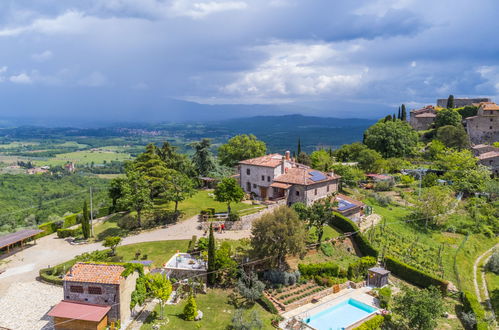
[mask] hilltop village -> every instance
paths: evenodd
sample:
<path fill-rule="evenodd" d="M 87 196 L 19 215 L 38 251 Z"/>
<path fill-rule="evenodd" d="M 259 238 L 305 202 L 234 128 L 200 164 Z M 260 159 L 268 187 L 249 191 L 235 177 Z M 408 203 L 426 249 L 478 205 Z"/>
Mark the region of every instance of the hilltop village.
<path fill-rule="evenodd" d="M 95 204 L 92 193 L 85 197 L 80 210 L 50 221 L 0 236 L 0 327 L 8 329 L 436 329 L 496 329 L 499 309 L 498 285 L 499 263 L 498 241 L 499 227 L 499 106 L 488 98 L 456 98 L 452 95 L 433 104 L 410 110 L 403 105 L 365 130 L 363 140 L 336 148 L 321 147 L 310 153 L 304 152 L 300 136 L 290 144 L 294 150 L 268 150 L 266 143 L 251 134 L 236 135 L 217 147 L 207 138 L 192 144 L 192 154 L 181 153 L 171 142 L 152 143 L 124 163 L 122 174 L 112 176 L 104 189 L 107 203 Z M 51 167 L 30 168 L 33 177 L 75 176 L 83 169 L 69 161 L 57 172 Z"/>

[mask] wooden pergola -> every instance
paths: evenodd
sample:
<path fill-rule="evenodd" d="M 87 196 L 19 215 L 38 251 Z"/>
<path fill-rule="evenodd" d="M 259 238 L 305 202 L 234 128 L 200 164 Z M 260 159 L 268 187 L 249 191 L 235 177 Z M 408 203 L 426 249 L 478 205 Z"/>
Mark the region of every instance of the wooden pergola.
<path fill-rule="evenodd" d="M 21 247 L 23 247 L 27 240 L 31 239 L 43 231 L 39 229 L 26 229 L 13 233 L 2 236 L 0 236 L 0 249 L 7 248 L 7 252 L 10 252 L 10 248 L 14 245 L 20 243 Z M 36 238 L 35 241 L 36 244 Z"/>

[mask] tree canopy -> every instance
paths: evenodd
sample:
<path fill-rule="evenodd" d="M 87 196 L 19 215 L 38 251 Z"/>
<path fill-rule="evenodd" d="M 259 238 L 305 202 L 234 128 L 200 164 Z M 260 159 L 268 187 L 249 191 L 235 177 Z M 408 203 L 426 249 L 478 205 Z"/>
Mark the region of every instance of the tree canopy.
<path fill-rule="evenodd" d="M 452 109 L 445 109 L 438 111 L 436 116 L 434 126 L 435 124 L 435 128 L 438 128 L 444 126 L 450 125 L 458 127 L 461 126 L 462 128 L 462 118 L 458 111 L 456 111 Z"/>
<path fill-rule="evenodd" d="M 200 176 L 208 176 L 210 172 L 216 168 L 216 164 L 210 149 L 211 145 L 211 141 L 208 139 L 202 139 L 201 141 L 195 142 L 190 145 L 195 149 L 195 151 L 192 160 L 197 172 Z"/>
<path fill-rule="evenodd" d="M 443 143 L 446 147 L 450 148 L 454 148 L 459 150 L 467 148 L 469 145 L 469 141 L 468 136 L 462 125 L 457 126 L 449 125 L 439 127 L 437 131 L 436 138 Z"/>
<path fill-rule="evenodd" d="M 418 141 L 418 135 L 407 122 L 399 121 L 388 121 L 384 122 L 380 121 L 366 130 L 364 134 L 364 144 L 371 149 L 378 151 L 384 158 L 395 157 L 402 157 L 409 156 L 413 153 Z"/>
<path fill-rule="evenodd" d="M 145 179 L 140 172 L 133 170 L 128 170 L 126 178 L 123 182 L 122 187 L 122 195 L 118 202 L 121 207 L 125 210 L 133 210 L 137 212 L 137 218 L 139 228 L 141 225 L 141 215 L 143 210 L 148 208 L 152 206 L 151 195 L 151 191 L 148 183 Z"/>
<path fill-rule="evenodd" d="M 286 206 L 281 206 L 272 212 L 264 215 L 253 223 L 251 244 L 256 255 L 261 258 L 272 257 L 269 262 L 273 264 L 282 265 L 286 255 L 300 255 L 304 253 L 306 249 L 305 244 L 307 237 L 307 232 L 303 223 L 299 218 L 296 212 Z"/>
<path fill-rule="evenodd" d="M 365 150 L 369 148 L 368 147 L 362 143 L 358 142 L 355 142 L 351 144 L 342 145 L 340 148 L 333 151 L 333 156 L 335 156 L 338 161 L 345 162 L 354 162 L 358 161 L 360 153 Z"/>
<path fill-rule="evenodd" d="M 242 134 L 233 137 L 229 139 L 227 143 L 219 147 L 218 152 L 218 157 L 221 164 L 227 166 L 231 167 L 237 165 L 238 162 L 247 159 L 258 157 L 265 155 L 266 151 L 266 144 L 262 141 L 258 140 L 253 134 Z"/>
<path fill-rule="evenodd" d="M 230 205 L 233 201 L 235 203 L 243 201 L 244 196 L 244 192 L 235 178 L 223 178 L 218 184 L 215 189 L 214 193 L 216 201 L 222 202 L 227 204 L 229 214 L 231 213 L 231 209 Z"/>
<path fill-rule="evenodd" d="M 333 163 L 333 160 L 330 154 L 330 153 L 325 150 L 321 149 L 321 150 L 314 151 L 310 156 L 312 168 L 322 171 L 327 172 L 331 171 Z"/>
<path fill-rule="evenodd" d="M 174 211 L 176 214 L 178 211 L 178 203 L 183 201 L 187 198 L 192 196 L 195 192 L 194 184 L 192 180 L 184 174 L 172 169 L 169 169 L 166 176 L 163 187 L 163 191 L 162 196 L 168 201 L 174 202 L 175 206 Z"/>
<path fill-rule="evenodd" d="M 437 288 L 433 287 L 421 290 L 416 288 L 404 287 L 401 293 L 395 296 L 395 306 L 393 309 L 394 313 L 401 318 L 400 322 L 411 329 L 426 330 L 436 329 L 437 319 L 443 313 L 444 309 L 443 301 L 440 293 Z"/>

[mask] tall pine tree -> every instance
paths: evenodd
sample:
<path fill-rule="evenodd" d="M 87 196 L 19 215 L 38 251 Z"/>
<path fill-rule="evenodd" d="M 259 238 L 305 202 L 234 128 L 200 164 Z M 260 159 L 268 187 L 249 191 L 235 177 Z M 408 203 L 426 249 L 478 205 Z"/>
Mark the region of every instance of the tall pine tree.
<path fill-rule="evenodd" d="M 400 105 L 398 109 L 398 114 L 397 119 L 401 119 L 401 110 Z"/>
<path fill-rule="evenodd" d="M 300 138 L 298 138 L 297 149 L 297 153 L 296 153 L 298 157 L 301 153 L 301 143 Z"/>
<path fill-rule="evenodd" d="M 407 113 L 405 104 L 402 104 L 401 109 L 401 120 L 405 122 L 406 120 L 407 122 Z"/>
<path fill-rule="evenodd" d="M 453 109 L 455 106 L 454 101 L 454 97 L 451 93 L 451 95 L 449 95 L 447 102 L 447 108 L 449 109 Z"/>
<path fill-rule="evenodd" d="M 82 232 L 84 238 L 87 239 L 90 237 L 90 232 L 89 213 L 86 200 L 85 200 L 83 205 L 82 216 L 81 224 Z"/>
<path fill-rule="evenodd" d="M 210 228 L 208 246 L 208 267 L 207 272 L 208 270 L 207 279 L 208 285 L 213 285 L 215 284 L 216 274 L 213 272 L 216 270 L 215 263 L 215 255 L 216 251 L 214 234 L 213 230 L 213 226 L 214 225 L 210 224 Z"/>

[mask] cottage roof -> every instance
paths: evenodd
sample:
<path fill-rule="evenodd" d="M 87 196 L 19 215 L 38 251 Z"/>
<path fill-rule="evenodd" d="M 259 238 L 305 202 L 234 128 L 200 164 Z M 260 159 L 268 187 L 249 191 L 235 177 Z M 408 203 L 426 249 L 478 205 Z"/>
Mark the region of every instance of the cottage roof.
<path fill-rule="evenodd" d="M 364 207 L 366 205 L 360 201 L 357 200 L 342 194 L 337 194 L 336 196 L 336 200 L 338 200 L 339 204 L 343 204 L 344 205 L 339 205 L 338 208 L 341 212 L 342 211 L 342 206 L 344 211 L 345 210 L 350 209 L 356 206 L 360 207 Z M 343 203 L 340 202 L 344 201 L 343 202 Z"/>
<path fill-rule="evenodd" d="M 112 306 L 106 306 L 100 305 L 90 304 L 79 302 L 75 302 L 63 300 L 49 311 L 48 316 L 63 318 L 68 319 L 72 319 L 88 321 L 97 322 L 101 321 L 110 310 Z"/>
<path fill-rule="evenodd" d="M 119 284 L 124 277 L 121 275 L 125 269 L 125 267 L 118 265 L 104 264 L 82 263 L 76 263 L 64 277 L 64 281 L 79 282 L 99 283 L 106 284 Z"/>
<path fill-rule="evenodd" d="M 269 186 L 271 187 L 285 189 L 289 189 L 292 185 L 285 183 L 278 182 L 274 182 Z"/>
<path fill-rule="evenodd" d="M 499 105 L 493 102 L 484 102 L 480 104 L 480 107 L 485 111 L 492 111 L 499 110 Z"/>
<path fill-rule="evenodd" d="M 411 114 L 416 115 L 424 113 L 432 112 L 436 112 L 435 108 L 431 105 L 428 105 L 424 107 L 419 109 L 414 109 L 410 111 Z"/>
<path fill-rule="evenodd" d="M 499 157 L 499 151 L 491 151 L 482 154 L 478 156 L 478 159 L 482 160 L 494 158 Z"/>
<path fill-rule="evenodd" d="M 373 267 L 369 269 L 367 269 L 371 272 L 377 273 L 377 274 L 381 275 L 385 275 L 390 274 L 390 271 L 387 270 L 381 267 Z"/>
<path fill-rule="evenodd" d="M 364 176 L 377 180 L 388 180 L 392 179 L 392 177 L 388 175 L 380 174 L 374 174 L 370 173 L 372 174 L 367 174 Z"/>
<path fill-rule="evenodd" d="M 295 167 L 286 169 L 286 173 L 281 175 L 274 178 L 274 182 L 278 182 L 290 184 L 307 185 L 312 185 L 317 183 L 330 181 L 341 178 L 339 176 L 334 174 L 330 175 L 316 170 L 313 170 L 307 167 Z"/>
<path fill-rule="evenodd" d="M 416 114 L 415 117 L 418 118 L 435 118 L 436 116 L 436 114 L 434 113 L 419 113 L 421 114 Z"/>
<path fill-rule="evenodd" d="M 283 157 L 283 156 L 277 153 L 273 154 L 270 154 L 255 158 L 240 161 L 239 164 L 250 165 L 258 166 L 271 167 L 275 168 L 281 164 Z"/>

